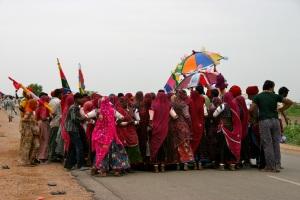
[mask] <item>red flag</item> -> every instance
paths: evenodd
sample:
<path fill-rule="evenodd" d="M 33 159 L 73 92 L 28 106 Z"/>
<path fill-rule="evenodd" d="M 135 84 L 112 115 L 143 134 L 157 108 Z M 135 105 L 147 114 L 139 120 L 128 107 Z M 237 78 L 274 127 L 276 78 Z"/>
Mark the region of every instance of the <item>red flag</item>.
<path fill-rule="evenodd" d="M 13 80 L 13 85 L 17 91 L 18 90 L 21 88 L 21 84 L 16 81 L 10 77 L 9 78 L 12 82 Z"/>

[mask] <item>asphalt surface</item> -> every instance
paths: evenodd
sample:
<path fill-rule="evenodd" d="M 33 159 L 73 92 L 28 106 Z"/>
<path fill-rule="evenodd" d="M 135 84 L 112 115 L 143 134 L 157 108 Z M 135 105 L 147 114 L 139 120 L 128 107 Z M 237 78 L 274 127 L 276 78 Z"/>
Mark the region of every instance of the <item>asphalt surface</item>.
<path fill-rule="evenodd" d="M 91 177 L 88 171 L 73 171 L 72 175 L 76 176 L 80 184 L 87 188 L 87 190 L 94 192 L 94 198 L 102 200 L 195 200 L 199 199 L 204 200 L 275 200 L 279 199 L 300 200 L 300 154 L 283 153 L 282 157 L 282 161 L 284 168 L 280 173 L 271 173 L 261 172 L 256 169 L 244 169 L 235 171 L 202 170 L 180 171 L 168 171 L 164 173 L 136 172 L 120 177 Z"/>

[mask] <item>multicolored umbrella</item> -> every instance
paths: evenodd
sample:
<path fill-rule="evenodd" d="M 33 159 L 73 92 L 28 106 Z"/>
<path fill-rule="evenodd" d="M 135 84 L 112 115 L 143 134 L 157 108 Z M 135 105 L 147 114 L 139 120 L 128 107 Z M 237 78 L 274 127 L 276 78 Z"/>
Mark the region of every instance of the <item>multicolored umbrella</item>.
<path fill-rule="evenodd" d="M 203 70 L 208 70 L 219 64 L 220 64 L 220 60 L 226 58 L 217 53 L 205 51 L 201 52 L 197 52 L 193 51 L 193 53 L 189 56 L 184 59 L 182 63 L 182 69 L 181 73 L 183 74 L 187 74 L 192 73 L 196 71 Z"/>
<path fill-rule="evenodd" d="M 172 73 L 167 82 L 164 88 L 167 93 L 172 92 L 181 82 L 182 81 L 188 77 L 185 76 L 188 76 L 196 72 L 214 72 L 216 71 L 216 67 L 219 63 L 220 65 L 220 60 L 224 59 L 228 59 L 218 54 L 218 53 L 205 51 L 199 52 L 193 51 L 192 54 L 182 59 L 182 62 L 177 65 L 175 69 Z"/>
<path fill-rule="evenodd" d="M 189 75 L 184 78 L 176 88 L 177 90 L 189 88 L 195 87 L 199 85 L 206 86 L 206 87 L 209 86 L 216 84 L 216 81 L 218 73 L 216 72 L 196 72 L 194 73 Z"/>

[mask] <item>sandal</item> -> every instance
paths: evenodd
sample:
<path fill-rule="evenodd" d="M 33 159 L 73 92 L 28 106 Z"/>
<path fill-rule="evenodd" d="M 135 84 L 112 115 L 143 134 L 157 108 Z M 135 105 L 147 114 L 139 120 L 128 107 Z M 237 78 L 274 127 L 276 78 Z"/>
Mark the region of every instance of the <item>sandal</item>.
<path fill-rule="evenodd" d="M 121 175 L 122 174 L 118 171 L 115 171 L 113 175 L 117 177 L 120 177 Z"/>

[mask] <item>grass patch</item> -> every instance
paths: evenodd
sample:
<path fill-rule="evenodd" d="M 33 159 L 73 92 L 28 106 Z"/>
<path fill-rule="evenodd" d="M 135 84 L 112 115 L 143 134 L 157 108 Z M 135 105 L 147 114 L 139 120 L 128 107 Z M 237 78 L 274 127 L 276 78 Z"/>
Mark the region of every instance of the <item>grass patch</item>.
<path fill-rule="evenodd" d="M 300 104 L 298 103 L 296 103 L 292 105 L 286 112 L 287 115 L 290 116 L 296 117 L 300 117 Z"/>
<path fill-rule="evenodd" d="M 300 146 L 300 124 L 296 121 L 293 123 L 292 123 L 285 127 L 284 132 L 284 134 L 287 138 L 287 143 Z"/>

